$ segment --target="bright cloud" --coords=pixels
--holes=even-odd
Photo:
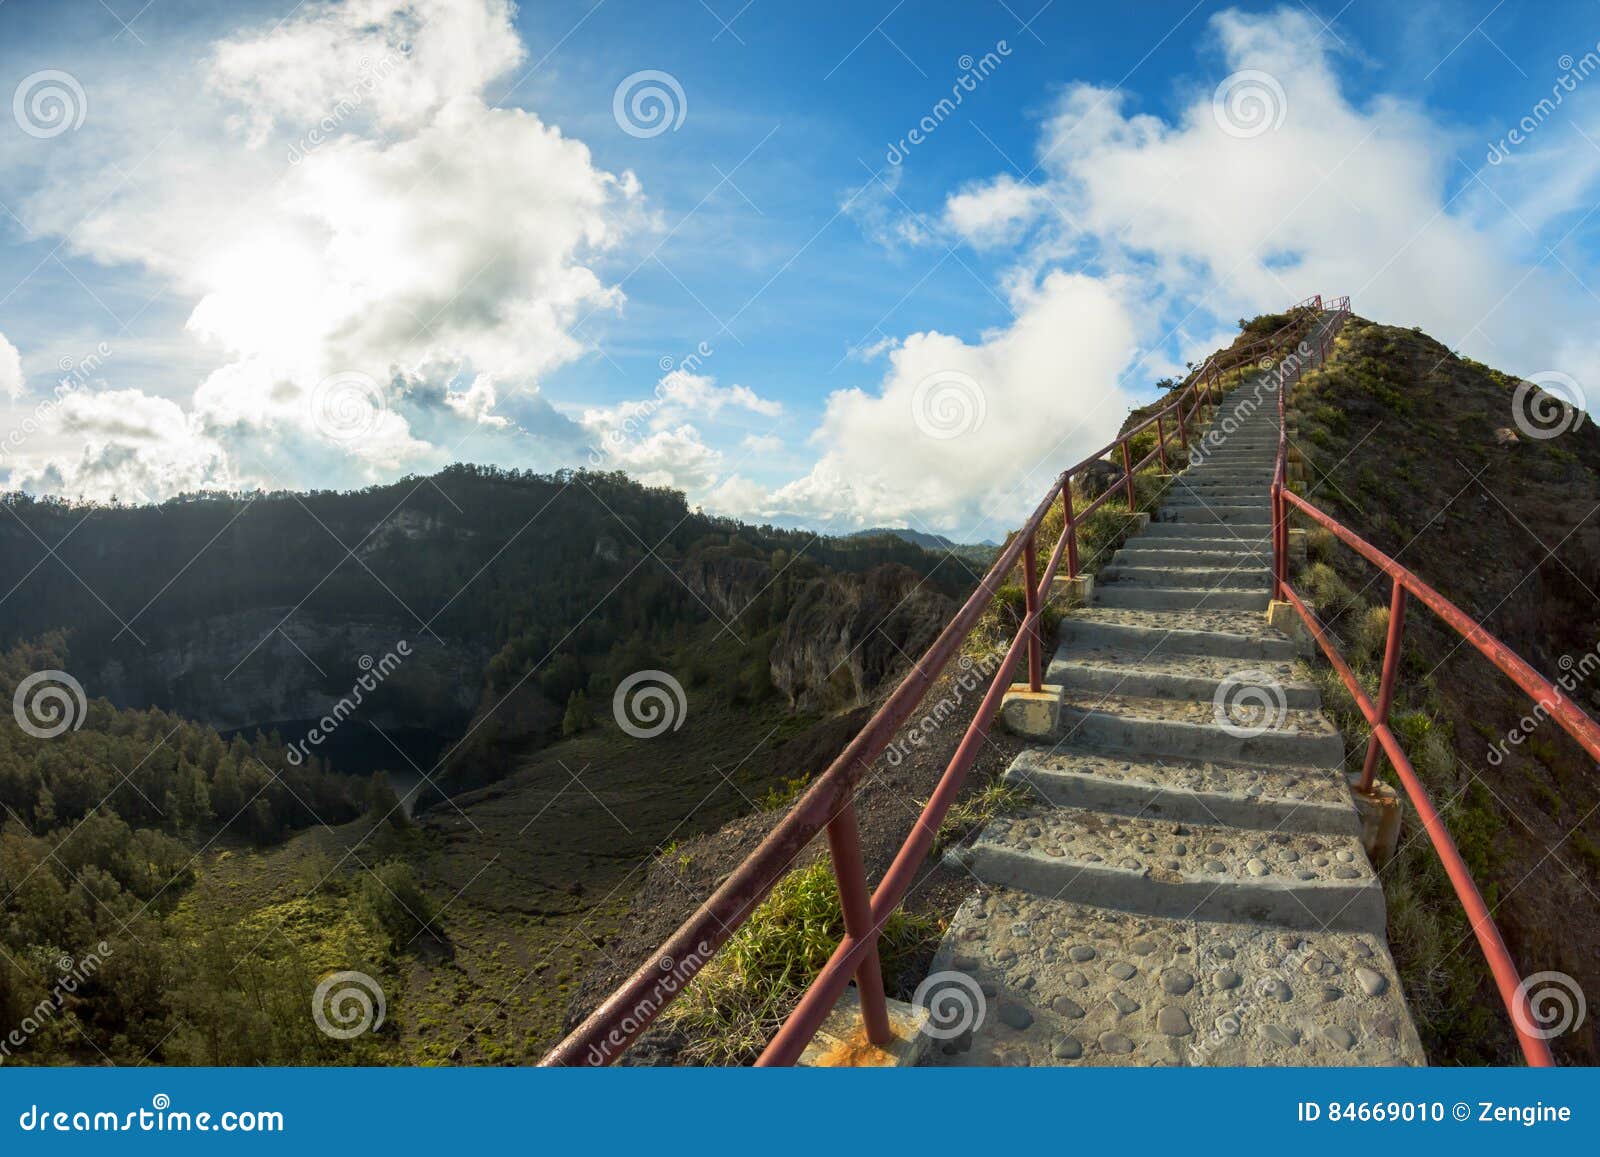
[[[24,388],[24,379],[18,350],[8,341],[4,335],[0,333],[0,391],[12,399],[20,396]]]
[[[712,377],[678,369],[661,377],[652,398],[584,410],[580,420],[595,445],[589,461],[598,468],[621,469],[647,484],[679,487],[698,499],[726,484],[729,472],[760,447],[778,441],[769,435],[751,435],[744,440],[747,452],[730,466],[726,453],[708,444],[700,427],[708,421],[760,420],[764,430],[782,415],[782,406],[739,384],[720,388]],[[734,491],[721,491],[724,499]]]
[[[554,412],[539,394],[539,380],[584,352],[570,329],[589,312],[615,310],[623,298],[590,268],[590,258],[617,243],[637,211],[638,183],[594,167],[588,148],[525,110],[489,108],[481,90],[525,55],[505,0],[353,0],[343,5],[308,5],[280,24],[214,43],[180,109],[147,92],[136,124],[107,125],[117,108],[98,120],[103,135],[56,143],[79,150],[56,166],[24,211],[34,229],[67,232],[74,249],[103,262],[135,262],[169,279],[195,302],[187,329],[225,359],[195,390],[182,419],[162,424],[185,468],[149,479],[150,484],[356,485],[465,457],[555,467],[583,456],[584,432]],[[128,456],[102,452],[24,460],[12,480],[52,480],[75,495],[106,496],[145,442],[128,436]],[[158,146],[150,101],[177,126]],[[113,184],[116,171],[139,177]]]

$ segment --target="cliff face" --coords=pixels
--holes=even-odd
[[[146,647],[125,639],[81,673],[86,691],[124,707],[160,706],[222,730],[322,717],[370,671],[379,684],[375,691],[363,691],[361,718],[386,729],[419,728],[443,731],[458,729],[477,703],[487,648],[436,637],[398,619],[378,616],[338,621],[286,607],[263,607],[206,618],[148,637]]]
[[[831,710],[860,705],[885,677],[899,670],[926,649],[958,608],[952,599],[935,590],[908,568],[885,564],[860,577],[834,575],[816,579],[805,588],[780,629],[770,655],[772,682],[788,697],[792,706],[810,710]]]

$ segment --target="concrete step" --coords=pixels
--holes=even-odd
[[[1176,567],[1181,569],[1224,568],[1247,574],[1263,569],[1270,571],[1271,552],[1269,547],[1248,548],[1232,542],[1218,541],[1214,549],[1198,550],[1142,546],[1130,546],[1119,549],[1101,575],[1114,568],[1138,569]],[[1185,541],[1180,546],[1187,547],[1191,542]]]
[[[1062,646],[1049,664],[1046,681],[1074,691],[1174,699],[1212,704],[1223,687],[1238,685],[1242,674],[1246,683],[1272,681],[1278,689],[1272,699],[1289,708],[1315,710],[1320,707],[1319,691],[1295,662],[1268,662],[1170,652],[1149,653],[1117,647],[1089,648]]]
[[[924,1053],[923,1064],[941,1066],[1357,1066],[1421,1065],[1427,1063],[1382,934],[1370,932],[1292,931],[1249,924],[1138,915],[1000,888],[973,895],[959,909],[931,966],[930,1008],[944,985],[973,997],[969,1022],[954,1021]]]
[[[1270,591],[1206,587],[1199,588],[1159,587],[1134,584],[1113,584],[1105,587],[1096,587],[1094,594],[1095,604],[1100,606],[1158,610],[1167,609],[1221,609],[1266,611],[1270,600]]]
[[[1092,690],[1071,690],[1063,696],[1056,736],[1118,751],[1240,762],[1281,762],[1338,769],[1344,764],[1344,739],[1319,710],[1287,707],[1275,678],[1260,669],[1243,670],[1219,702],[1104,693]]]
[[[1263,539],[1241,535],[1237,527],[1220,525],[1213,528],[1197,525],[1177,523],[1159,523],[1148,526],[1138,534],[1126,540],[1123,549],[1143,549],[1226,550],[1239,554],[1271,554],[1271,532]]]
[[[1062,620],[1060,628],[1062,643],[1076,647],[1128,649],[1145,653],[1170,652],[1250,659],[1290,660],[1296,657],[1295,645],[1286,635],[1268,625],[1263,615],[1253,612],[1227,611],[1154,611],[1093,606],[1077,608]]]
[[[1257,491],[1242,493],[1219,494],[1185,490],[1175,488],[1168,493],[1161,506],[1163,512],[1175,509],[1228,509],[1247,508],[1257,511],[1267,511],[1270,522],[1270,491]]]
[[[1261,510],[1247,507],[1243,512],[1252,515],[1251,519],[1238,521],[1214,519],[1209,523],[1198,523],[1183,519],[1153,521],[1139,533],[1139,538],[1162,538],[1170,536],[1198,538],[1233,538],[1242,541],[1264,536],[1270,542],[1272,534],[1272,519],[1261,517]]]
[[[1074,808],[1042,807],[1007,813],[988,824],[971,845],[954,850],[952,857],[986,884],[1029,892],[1040,896],[1155,917],[1259,923],[1277,927],[1385,934],[1385,908],[1382,891],[1357,838],[1316,833],[1263,831],[1222,826],[1179,823]]]
[[[1253,483],[1207,484],[1175,484],[1169,489],[1163,504],[1186,501],[1200,501],[1233,505],[1244,505],[1260,500],[1270,503],[1270,483],[1259,485]]]
[[[1204,823],[1267,830],[1323,832],[1343,836],[1359,835],[1359,822],[1343,777],[1326,769],[1266,764],[1232,764],[1221,761],[1187,760],[1099,751],[1077,743],[1052,751],[1031,747],[1019,753],[1005,773],[1005,781],[1030,788],[1041,800],[1055,806],[1086,808],[1185,823]]]
[[[1223,588],[1253,590],[1264,590],[1270,587],[1270,567],[1266,561],[1250,566],[1228,566],[1140,565],[1128,564],[1115,560],[1096,575],[1096,586],[1121,585],[1215,589]]]

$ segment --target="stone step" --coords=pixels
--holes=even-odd
[[[1161,651],[1150,653],[1130,648],[1061,646],[1049,664],[1046,682],[1077,692],[1163,698],[1212,704],[1223,687],[1266,686],[1272,701],[1294,709],[1317,710],[1321,704],[1317,688],[1294,662],[1249,660]]]
[[[1169,523],[1153,524],[1126,540],[1123,549],[1227,550],[1239,554],[1271,554],[1271,538],[1270,533],[1263,539],[1241,536],[1235,526],[1221,526],[1211,529],[1198,525]]]
[[[1253,478],[1233,479],[1207,477],[1206,467],[1198,467],[1175,476],[1173,483],[1173,488],[1209,490],[1210,489],[1234,487],[1252,487],[1258,484]],[[1272,476],[1268,470],[1268,485]]]
[[[1128,564],[1115,560],[1101,570],[1096,577],[1097,586],[1124,585],[1215,589],[1222,588],[1264,590],[1270,587],[1270,564],[1264,559],[1258,564],[1246,566],[1228,566],[1142,565]]]
[[[1236,544],[1219,542],[1215,549],[1197,550],[1154,547],[1125,547],[1117,551],[1112,562],[1101,574],[1116,567],[1142,568],[1218,568],[1237,569],[1239,574],[1247,574],[1263,568],[1270,571],[1271,552],[1269,547],[1254,548],[1241,547]],[[1187,546],[1194,540],[1185,540],[1182,545]]]
[[[986,826],[971,845],[955,850],[952,857],[985,883],[1063,900],[1156,917],[1252,922],[1290,928],[1385,934],[1385,907],[1382,891],[1357,838],[1316,833],[1263,831],[1215,825],[1185,824],[1075,808],[1041,807],[1006,813]]]
[[[1248,446],[1229,443],[1209,450],[1197,448],[1193,455],[1206,462],[1245,461],[1276,461],[1277,449],[1275,443],[1271,447],[1263,446]]]
[[[1172,496],[1192,494],[1205,497],[1235,494],[1252,497],[1261,496],[1270,496],[1270,482],[1266,487],[1262,487],[1250,482],[1207,482],[1181,475],[1174,481],[1168,492]]]
[[[1270,591],[1208,587],[1194,588],[1149,586],[1133,584],[1114,584],[1103,588],[1097,587],[1094,593],[1094,602],[1100,606],[1158,610],[1169,609],[1221,609],[1266,611],[1270,600]]]
[[[1261,669],[1246,669],[1229,689],[1223,704],[1075,689],[1064,694],[1055,735],[1101,748],[1137,753],[1243,762],[1274,761],[1338,769],[1344,764],[1344,740],[1320,710],[1286,707],[1277,679]]]
[[[1260,520],[1260,511],[1251,511],[1257,520],[1246,522],[1237,522],[1214,520],[1208,523],[1184,521],[1153,521],[1141,531],[1138,537],[1146,539],[1159,538],[1225,538],[1244,543],[1271,542],[1271,520]]]
[[[1193,824],[1203,823],[1257,829],[1322,832],[1344,836],[1359,835],[1359,822],[1343,777],[1326,769],[1269,764],[1233,764],[1222,761],[1190,760],[1099,751],[1076,743],[1051,751],[1030,747],[1019,753],[1005,773],[1005,781],[1029,788],[1042,800],[1056,806],[1085,808]]]
[[[1060,622],[1061,642],[1076,647],[1133,649],[1144,653],[1171,652],[1251,659],[1290,660],[1296,657],[1295,644],[1285,634],[1269,626],[1260,613],[1232,611],[1153,611],[1091,606],[1076,608]]]
[[[1293,931],[1247,924],[1143,916],[1000,888],[973,895],[959,908],[930,968],[929,1007],[947,987],[953,998],[965,991],[973,1015],[946,1022],[920,1063],[939,1066],[1357,1066],[1422,1065],[1427,1062],[1382,934],[1367,932]]]
[[[1231,509],[1248,508],[1258,513],[1267,512],[1266,517],[1270,522],[1270,492],[1255,490],[1245,493],[1218,494],[1196,491],[1178,490],[1174,488],[1164,500],[1161,507],[1162,512],[1178,509]]]

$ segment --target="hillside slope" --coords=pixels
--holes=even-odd
[[[1534,424],[1515,415],[1518,379],[1461,357],[1420,332],[1350,319],[1327,366],[1306,376],[1293,395],[1290,418],[1295,449],[1307,463],[1310,498],[1432,584],[1552,680],[1573,676],[1575,700],[1592,714],[1600,713],[1600,593],[1600,432],[1588,418],[1555,437],[1529,436]],[[1548,970],[1566,972],[1590,993],[1600,988],[1600,771],[1554,723],[1521,727],[1534,703],[1437,618],[1414,602],[1407,617],[1404,689],[1397,703],[1397,727],[1451,827],[1524,974]],[[1391,868],[1391,938],[1418,990],[1410,995],[1433,1034],[1429,1050],[1442,1059],[1512,1061],[1516,1057],[1499,1003],[1427,840],[1413,827],[1405,832],[1406,850]],[[1347,647],[1372,670],[1380,657],[1390,584],[1344,546],[1316,533],[1304,587]],[[1551,1043],[1563,1060],[1593,1064],[1598,1058],[1592,1021]]]

